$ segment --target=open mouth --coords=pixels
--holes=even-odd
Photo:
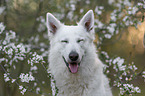
[[[78,68],[80,64],[80,62],[78,63],[79,62],[74,62],[74,61],[69,63],[66,61],[64,57],[63,58],[63,59],[66,64],[66,65],[71,73],[77,73],[78,72]]]

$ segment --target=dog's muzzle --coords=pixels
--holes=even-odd
[[[63,59],[66,64],[66,65],[71,73],[77,73],[78,71],[78,67],[79,67],[81,62],[78,61],[79,56],[78,53],[77,53],[73,51],[69,54],[69,57],[70,61],[68,63],[64,57],[63,58]]]

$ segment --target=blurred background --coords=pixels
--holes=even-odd
[[[49,46],[49,42],[47,34],[47,30],[45,24],[46,13],[49,12],[53,14],[55,16],[62,22],[68,25],[76,25],[76,22],[80,22],[79,21],[86,12],[91,9],[94,10],[95,18],[97,18],[101,21],[105,24],[108,24],[110,20],[110,15],[112,11],[116,9],[116,7],[111,5],[116,1],[118,0],[0,0],[0,22],[3,22],[6,27],[6,30],[11,30],[17,33],[15,34],[20,38],[19,42],[23,43],[24,44],[31,44],[33,50],[41,54],[44,50],[46,51],[48,50]],[[104,37],[100,44],[96,43],[100,41],[99,37],[103,35],[103,31],[99,30],[99,32],[96,28],[96,40],[93,42],[97,45],[98,51],[106,51],[110,57],[119,56],[130,62],[134,62],[135,64],[138,68],[138,73],[142,70],[145,65],[145,48],[144,46],[145,22],[141,22],[141,24],[137,25],[138,28],[133,27],[135,26],[122,27],[118,34],[113,35],[112,38],[106,39]],[[12,85],[4,81],[2,68],[0,68],[0,96],[21,96],[21,94],[18,90],[18,86],[14,84]],[[47,74],[41,65],[37,65],[39,66],[39,70],[38,71],[35,75],[37,77],[38,81],[42,83],[43,84],[39,86],[43,86],[43,91],[47,93],[51,93],[50,82],[49,77],[48,79]],[[137,77],[131,82],[134,84],[140,87],[141,89],[141,93],[135,96],[145,96],[145,85],[144,81],[141,77]],[[18,76],[16,75],[22,72],[27,72],[27,67],[28,69],[26,62],[18,62],[17,67],[18,65],[18,69],[14,71],[13,72],[12,76]],[[103,6],[103,10],[101,16],[97,17],[96,6]],[[135,18],[139,18],[137,19],[141,21],[145,15],[138,12],[136,16],[133,17]],[[114,96],[118,96],[118,91],[119,90],[111,85]],[[24,95],[27,96],[42,96],[40,95],[32,92],[28,92]],[[137,4],[140,0],[130,0],[133,5]],[[45,51],[42,55],[44,56],[46,61],[47,61],[47,52],[45,54]],[[30,82],[28,86],[32,86]],[[47,63],[44,65],[47,66]],[[111,76],[108,78],[112,78]]]

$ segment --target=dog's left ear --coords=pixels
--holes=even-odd
[[[80,25],[81,25],[86,28],[87,31],[89,32],[93,29],[94,25],[94,15],[93,10],[89,10],[83,17],[80,21],[79,24]]]

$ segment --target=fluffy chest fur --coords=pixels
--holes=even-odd
[[[51,72],[54,76],[55,82],[56,80],[56,85],[59,91],[58,96],[110,96],[108,95],[104,95],[106,94],[105,90],[105,86],[106,88],[107,86],[110,91],[108,84],[108,81],[104,75],[102,71],[103,66],[102,65],[101,61],[96,57],[97,58],[88,58],[91,56],[87,55],[90,56],[83,59],[85,59],[82,63],[79,68],[78,73],[74,74],[70,73],[67,68],[64,64],[64,62],[62,65],[60,60],[59,62],[55,60],[55,63],[54,60],[50,63],[50,68]],[[57,66],[54,65],[56,64]],[[59,60],[58,58],[57,60]],[[90,61],[91,59],[91,63]],[[106,82],[106,86],[105,84]],[[63,65],[65,66],[62,66]]]

